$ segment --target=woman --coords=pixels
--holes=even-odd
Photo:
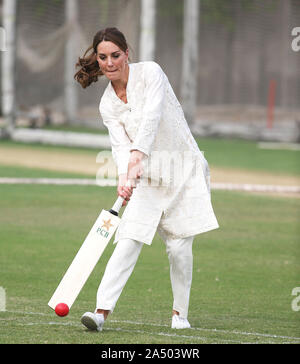
[[[107,265],[97,293],[96,312],[86,312],[80,320],[88,329],[101,331],[108,314],[112,311],[133,269],[144,244],[151,244],[157,230],[165,244],[170,264],[170,275],[173,295],[172,328],[181,329],[191,327],[187,319],[192,278],[192,246],[195,235],[218,228],[218,224],[211,205],[208,164],[198,147],[190,131],[179,103],[165,74],[157,63],[151,62],[128,63],[128,46],[124,36],[117,28],[106,28],[96,33],[92,45],[76,65],[82,68],[74,76],[84,89],[103,75],[110,81],[101,99],[99,108],[104,124],[108,128],[112,149],[112,154],[118,169],[118,195],[124,198],[125,209],[115,237],[116,247]]]

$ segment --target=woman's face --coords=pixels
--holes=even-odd
[[[108,41],[103,41],[97,45],[97,60],[100,68],[103,73],[109,80],[114,81],[122,79],[126,76],[126,66],[128,59],[128,49],[124,53],[118,46],[112,42]]]

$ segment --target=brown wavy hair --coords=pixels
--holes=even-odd
[[[88,87],[91,83],[98,81],[98,77],[102,76],[103,74],[96,59],[97,55],[97,45],[103,41],[110,41],[117,45],[124,53],[128,49],[128,45],[125,37],[123,33],[115,27],[107,28],[101,30],[96,33],[93,39],[93,43],[85,52],[82,58],[79,57],[75,67],[81,67],[75,74],[74,79],[84,88]]]

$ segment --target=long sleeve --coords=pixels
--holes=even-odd
[[[131,147],[131,150],[138,149],[148,156],[151,152],[152,148],[157,132],[162,115],[166,84],[166,76],[158,64],[154,62],[146,62],[144,71],[145,87],[145,102],[143,110],[141,123],[140,123],[137,134]]]
[[[122,124],[115,118],[113,114],[109,113],[100,103],[100,113],[102,117],[104,125],[108,128],[110,139],[112,151],[112,155],[118,169],[118,175],[127,173],[128,163],[130,155],[131,143]]]

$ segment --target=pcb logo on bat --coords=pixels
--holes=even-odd
[[[103,225],[96,230],[96,232],[100,234],[102,236],[106,238],[109,236],[109,228],[114,225],[112,224],[111,223],[111,219],[106,220],[108,221],[103,220]],[[105,227],[106,229],[106,230],[102,228]]]

